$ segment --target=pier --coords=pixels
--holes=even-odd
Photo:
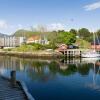
[[[86,50],[76,49],[68,49],[66,50],[59,50],[59,52],[64,53],[62,54],[66,57],[81,57],[82,52]]]
[[[68,49],[66,50],[59,50],[59,52],[64,53],[62,54],[66,57],[81,57],[82,53],[85,52],[93,50],[94,49]],[[99,53],[100,53],[100,50],[95,50]]]
[[[26,89],[27,88],[20,83],[22,82],[16,81],[16,75],[15,77],[16,73],[17,72],[13,71],[11,73],[11,79],[9,79],[0,75],[0,100],[34,100],[32,96],[31,98],[31,96]]]

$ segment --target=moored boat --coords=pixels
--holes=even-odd
[[[85,58],[95,58],[100,57],[100,54],[95,51],[90,51],[82,53],[82,57]]]

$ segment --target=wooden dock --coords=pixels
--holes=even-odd
[[[14,72],[16,71],[12,71],[11,75],[12,75],[11,79],[9,79],[0,75],[0,100],[35,100],[33,98],[28,91],[24,83],[22,83],[18,81],[16,81],[15,74]]]
[[[58,51],[63,53],[65,57],[81,57],[82,53],[93,50],[94,49],[69,49],[65,50],[60,50]],[[100,53],[100,50],[95,50],[99,53]]]
[[[0,100],[28,100],[26,96],[23,91],[18,84],[14,87],[12,86],[11,82],[7,80],[0,76]]]
[[[64,56],[69,57],[81,57],[82,51],[83,50],[77,49],[69,49],[65,50],[61,50],[58,52],[62,52]]]

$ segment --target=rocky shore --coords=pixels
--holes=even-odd
[[[28,52],[24,52],[10,51],[0,51],[0,55],[5,55],[12,56],[21,57],[25,58],[23,57],[28,58],[60,58],[64,56],[60,53],[58,52],[50,52],[42,51]]]

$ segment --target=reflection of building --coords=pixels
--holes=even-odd
[[[63,70],[67,70],[68,68],[68,66],[66,65],[60,65],[60,69]]]
[[[20,70],[20,62],[14,58],[9,57],[9,58],[6,59],[6,57],[4,61],[4,66],[5,68],[9,68],[9,67],[13,70]]]
[[[100,62],[98,61],[97,60],[96,65],[100,66]]]
[[[8,56],[4,57],[6,56],[0,56],[0,68],[3,69],[7,69],[16,70],[20,70],[20,60],[17,59],[12,57],[12,58]]]
[[[24,37],[16,37],[12,36],[9,36],[5,37],[0,37],[0,47],[15,47],[20,46],[23,42],[24,44],[24,39],[25,41]]]

